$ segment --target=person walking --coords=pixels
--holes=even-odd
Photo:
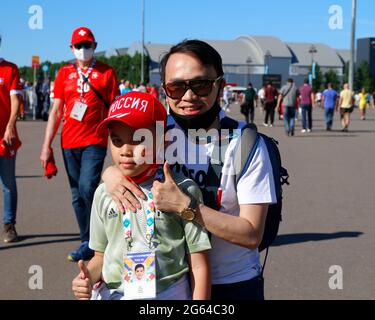
[[[299,87],[300,99],[300,106],[302,114],[302,128],[301,132],[303,133],[307,132],[311,132],[312,128],[312,112],[314,100],[314,94],[312,89],[308,82],[308,79],[305,79],[303,85]]]
[[[51,146],[63,118],[63,124],[61,138],[62,153],[72,195],[72,203],[80,230],[81,245],[67,256],[69,261],[89,260],[95,253],[88,247],[89,235],[89,225],[92,202],[94,193],[99,183],[107,148],[108,137],[96,135],[95,129],[107,115],[109,105],[119,93],[118,82],[114,70],[107,65],[98,61],[94,57],[94,51],[98,45],[91,30],[85,27],[79,27],[73,31],[71,41],[71,49],[76,58],[75,62],[62,67],[57,74],[54,84],[54,103],[50,113],[41,152],[40,158],[43,169],[46,169],[48,163],[54,160]]]
[[[251,82],[249,83],[247,88],[244,92],[242,99],[241,109],[241,113],[245,116],[246,123],[249,123],[249,115],[250,117],[250,123],[254,123],[254,105],[256,105],[256,99],[257,97],[256,92],[253,87]]]
[[[350,123],[350,115],[353,111],[353,101],[354,103],[353,97],[353,93],[349,88],[349,84],[345,83],[343,87],[343,89],[340,93],[339,104],[338,102],[338,107],[340,110],[341,121],[342,127],[342,132],[348,132],[348,130]]]
[[[225,86],[223,90],[223,99],[224,103],[223,110],[227,112],[231,112],[230,111],[231,98],[232,94],[230,90],[230,86]]]
[[[299,96],[299,92],[292,78],[287,79],[287,84],[282,87],[278,99],[277,106],[276,110],[279,111],[280,109],[281,102],[283,102],[284,108],[284,121],[285,131],[287,136],[294,136],[295,126],[295,119],[297,104],[297,97]]]
[[[359,94],[360,102],[359,100],[359,105],[360,119],[362,120],[366,120],[366,112],[368,101],[367,99],[368,95],[366,92],[365,88],[362,88],[361,92]]]
[[[265,117],[263,125],[272,127],[274,123],[274,116],[276,104],[276,100],[278,96],[278,92],[276,88],[273,86],[271,82],[269,82],[265,90]],[[268,121],[270,121],[270,123],[268,126]]]
[[[336,91],[332,88],[332,84],[328,83],[327,85],[327,89],[323,91],[322,96],[322,102],[324,109],[326,125],[326,130],[331,132],[332,128],[335,108],[337,107],[337,97],[338,95]]]
[[[20,100],[18,89],[19,89],[20,79],[18,67],[14,64],[1,58],[0,59],[0,148],[0,179],[3,186],[3,241],[6,243],[13,242],[18,240],[18,235],[15,227],[16,223],[16,217],[18,197],[16,179],[15,173],[16,169],[16,153],[17,149],[20,144],[16,126],[17,117],[19,112]],[[1,45],[1,36],[0,43]]]

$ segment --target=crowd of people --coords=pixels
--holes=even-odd
[[[326,125],[326,130],[331,132],[334,116],[334,111],[340,112],[341,123],[343,132],[347,132],[349,127],[351,114],[355,109],[358,109],[359,119],[366,120],[366,110],[372,108],[375,110],[375,91],[371,94],[367,92],[364,88],[359,92],[350,91],[347,83],[343,84],[342,90],[336,92],[331,83],[327,83],[326,89],[321,92],[314,92],[307,78],[298,88],[292,79],[288,79],[286,84],[278,90],[270,81],[257,91],[250,82],[244,91],[231,91],[230,86],[226,86],[223,91],[222,104],[223,109],[227,112],[231,112],[231,104],[240,104],[240,111],[244,116],[246,122],[254,123],[254,112],[255,108],[259,107],[263,115],[263,125],[269,127],[274,127],[275,114],[278,114],[279,120],[284,120],[285,131],[287,136],[293,136],[295,129],[295,122],[301,115],[301,133],[311,133],[313,125],[313,110],[318,108],[324,109]]]

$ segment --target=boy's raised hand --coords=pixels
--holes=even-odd
[[[164,182],[154,181],[153,186],[151,190],[153,197],[154,203],[156,208],[162,211],[169,212],[180,212],[187,207],[190,203],[190,197],[183,193],[175,182],[170,171],[169,164],[165,161],[163,169],[165,178]]]
[[[80,273],[73,279],[72,284],[72,289],[76,298],[82,300],[89,300],[91,297],[92,288],[91,277],[90,273],[85,264],[83,260],[78,261],[78,268],[80,269]]]

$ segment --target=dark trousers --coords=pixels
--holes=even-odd
[[[271,123],[273,126],[274,121],[275,107],[275,102],[266,102],[265,105],[265,118],[264,123],[268,124],[268,120],[270,120],[270,125]]]
[[[106,148],[98,145],[90,145],[86,147],[69,149],[63,149],[63,154],[64,162],[68,176],[70,186],[72,195],[72,203],[76,216],[80,231],[81,242],[89,240],[90,217],[93,198],[95,191],[100,182],[101,174],[106,154]]]
[[[260,274],[259,276],[249,280],[235,283],[215,285],[212,285],[211,294],[211,299],[214,300],[264,300],[264,279]]]
[[[331,129],[333,123],[334,113],[334,108],[325,108],[325,116],[326,124],[327,128]]]
[[[246,103],[245,101],[241,107],[241,112],[245,117],[246,123],[249,123],[249,117],[250,115],[250,120],[252,124],[254,121],[254,103],[253,101],[249,102],[247,101]]]
[[[296,108],[293,106],[284,106],[284,120],[285,130],[287,134],[292,133],[290,134],[294,135],[295,119]]]
[[[312,106],[310,105],[301,105],[302,115],[302,128],[306,130],[307,129],[312,129]]]

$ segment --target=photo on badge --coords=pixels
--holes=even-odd
[[[143,299],[152,299],[156,297],[156,286],[155,263],[155,254],[152,252],[145,252],[141,253],[128,253],[124,258],[124,300]]]

